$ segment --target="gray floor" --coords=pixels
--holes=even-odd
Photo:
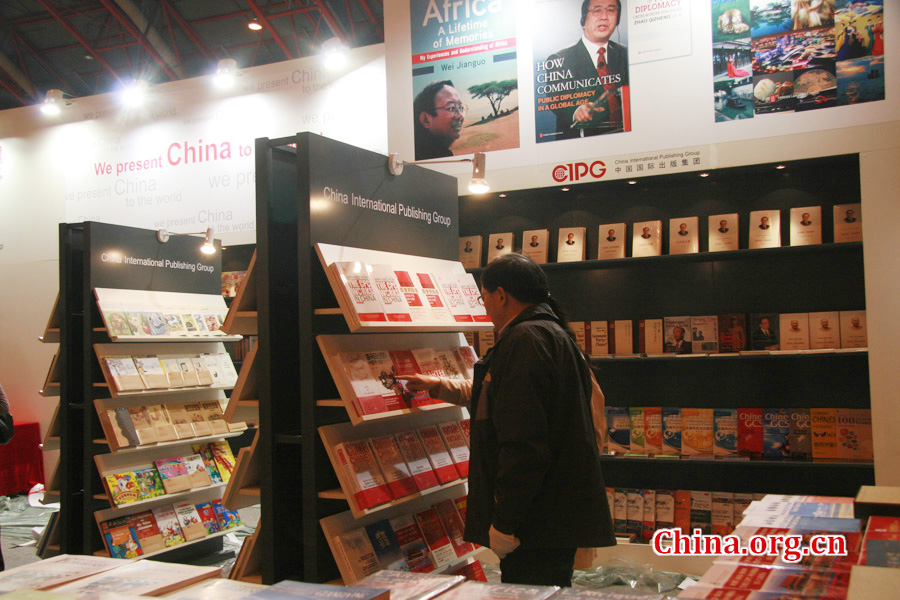
[[[44,527],[55,508],[42,506],[34,507],[29,505],[25,495],[10,496],[0,496],[0,546],[7,569],[41,560],[35,553],[36,546],[33,529]],[[223,538],[223,550],[215,555],[199,558],[198,562],[205,564],[217,564],[223,568],[223,575],[228,576],[244,538],[252,533],[259,521],[259,506],[256,505],[239,510],[245,528]]]

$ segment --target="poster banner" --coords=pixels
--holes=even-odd
[[[689,0],[630,0],[628,6],[631,65],[691,55],[692,50],[692,37],[690,4]]]
[[[624,0],[543,0],[533,4],[533,52],[535,63],[535,128],[537,143],[630,131],[629,64],[627,41],[627,18],[622,17],[627,8]]]
[[[440,2],[436,0],[411,0],[410,5],[415,153],[415,160],[423,160],[519,147],[519,124],[515,16],[515,0],[484,0],[476,2]]]
[[[776,113],[796,112],[875,101],[885,99],[884,66],[884,0],[712,0],[714,98],[716,123]]]

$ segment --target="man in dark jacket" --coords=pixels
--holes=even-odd
[[[470,399],[471,449],[465,540],[490,547],[499,556],[503,582],[539,585],[570,585],[576,549],[616,545],[592,423],[590,367],[575,342],[555,301],[550,298],[546,277],[538,264],[521,254],[507,254],[492,261],[482,275],[482,299],[495,327],[496,344],[476,365],[472,386],[422,376],[409,381],[445,401],[465,404]]]

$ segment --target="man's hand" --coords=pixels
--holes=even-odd
[[[408,390],[413,391],[420,391],[427,390],[432,396],[436,394],[441,382],[439,377],[416,374],[415,375],[397,376],[397,379],[405,382]]]
[[[490,549],[501,559],[502,559],[519,547],[520,543],[519,539],[512,535],[501,533],[491,525],[489,532]]]
[[[585,123],[590,121],[595,117],[595,113],[603,112],[605,108],[601,106],[596,107],[591,103],[579,105],[573,115],[573,121],[580,123]]]

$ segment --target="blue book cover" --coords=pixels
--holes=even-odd
[[[733,408],[713,408],[714,430],[714,457],[733,457],[737,456],[737,409]]]
[[[662,407],[663,436],[662,437],[662,455],[669,455],[680,456],[682,448],[682,428],[681,407]]]
[[[880,539],[871,539],[866,541],[866,565],[871,566],[881,567],[900,568],[900,540]]]
[[[379,565],[382,569],[401,570],[409,570],[404,555],[394,531],[388,519],[384,519],[375,523],[365,526],[364,528],[376,555]]]
[[[790,416],[788,410],[784,408],[765,408],[763,412],[763,460],[781,460],[790,459],[791,455],[790,444]]]
[[[617,454],[629,452],[630,448],[630,429],[631,425],[630,412],[628,407],[615,407],[607,406],[606,411],[608,434],[608,452]]]

